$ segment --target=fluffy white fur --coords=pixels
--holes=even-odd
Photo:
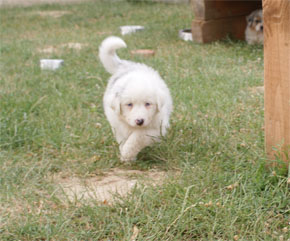
[[[247,22],[247,26],[245,32],[245,38],[248,44],[263,44],[264,39],[263,36],[263,15],[262,10],[256,10],[246,17]]]
[[[99,51],[99,56],[102,63],[107,71],[112,74],[103,98],[103,103],[106,116],[112,128],[114,134],[119,145],[121,157],[121,161],[130,161],[135,160],[138,153],[145,147],[157,141],[160,136],[164,136],[169,125],[169,120],[172,109],[172,101],[168,87],[157,72],[144,64],[136,63],[120,59],[116,54],[117,49],[126,47],[125,42],[118,37],[111,36],[105,39],[100,46]]]

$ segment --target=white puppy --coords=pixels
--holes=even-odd
[[[263,34],[263,14],[262,10],[256,10],[246,17],[247,22],[247,26],[245,32],[245,38],[248,44],[263,44],[263,39],[264,41]]]
[[[99,56],[102,63],[107,71],[112,74],[103,98],[103,103],[106,116],[112,128],[114,134],[119,145],[122,161],[128,161],[135,160],[138,153],[145,147],[151,144],[155,141],[158,141],[158,137],[166,135],[166,130],[169,126],[169,120],[172,109],[172,101],[169,90],[159,74],[153,69],[143,64],[133,62],[120,59],[116,54],[117,49],[126,47],[125,42],[118,37],[111,36],[105,39],[102,43],[99,50]]]

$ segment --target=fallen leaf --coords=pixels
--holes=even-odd
[[[135,225],[133,228],[133,234],[130,239],[130,241],[135,241],[139,233],[139,230],[137,226]]]
[[[232,190],[237,187],[238,187],[238,183],[233,183],[235,184],[232,184],[226,187],[228,190]]]

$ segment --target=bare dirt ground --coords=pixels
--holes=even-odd
[[[78,201],[85,201],[96,200],[103,203],[113,203],[115,195],[124,196],[130,193],[135,186],[142,185],[161,185],[166,178],[170,174],[167,172],[155,170],[147,171],[130,170],[126,170],[115,168],[99,176],[91,177],[83,179],[76,177],[54,177],[55,184],[59,186],[61,190],[63,195],[71,202]]]
[[[62,4],[71,3],[81,2],[85,2],[87,0],[0,0],[0,7],[13,6],[27,6],[39,4],[56,3]]]
[[[66,43],[56,46],[46,46],[42,48],[38,48],[37,50],[39,53],[50,54],[54,53],[58,53],[67,49],[71,49],[77,51],[81,50],[82,49],[87,46],[89,45],[81,43],[75,42],[68,42],[70,43]]]

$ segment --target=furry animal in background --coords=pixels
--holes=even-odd
[[[172,109],[172,100],[169,89],[156,70],[143,64],[120,59],[116,54],[117,49],[126,47],[125,43],[121,38],[112,36],[105,39],[100,46],[99,51],[99,57],[106,70],[112,75],[108,83],[103,99],[103,104],[106,116],[112,128],[112,130],[119,145],[120,152],[122,161],[130,161],[135,160],[138,153],[145,147],[157,141],[160,136],[164,136],[169,125],[169,120]]]
[[[262,10],[256,10],[246,17],[247,22],[247,26],[245,32],[245,38],[248,44],[263,44],[263,39],[264,41],[263,34],[263,14]]]

